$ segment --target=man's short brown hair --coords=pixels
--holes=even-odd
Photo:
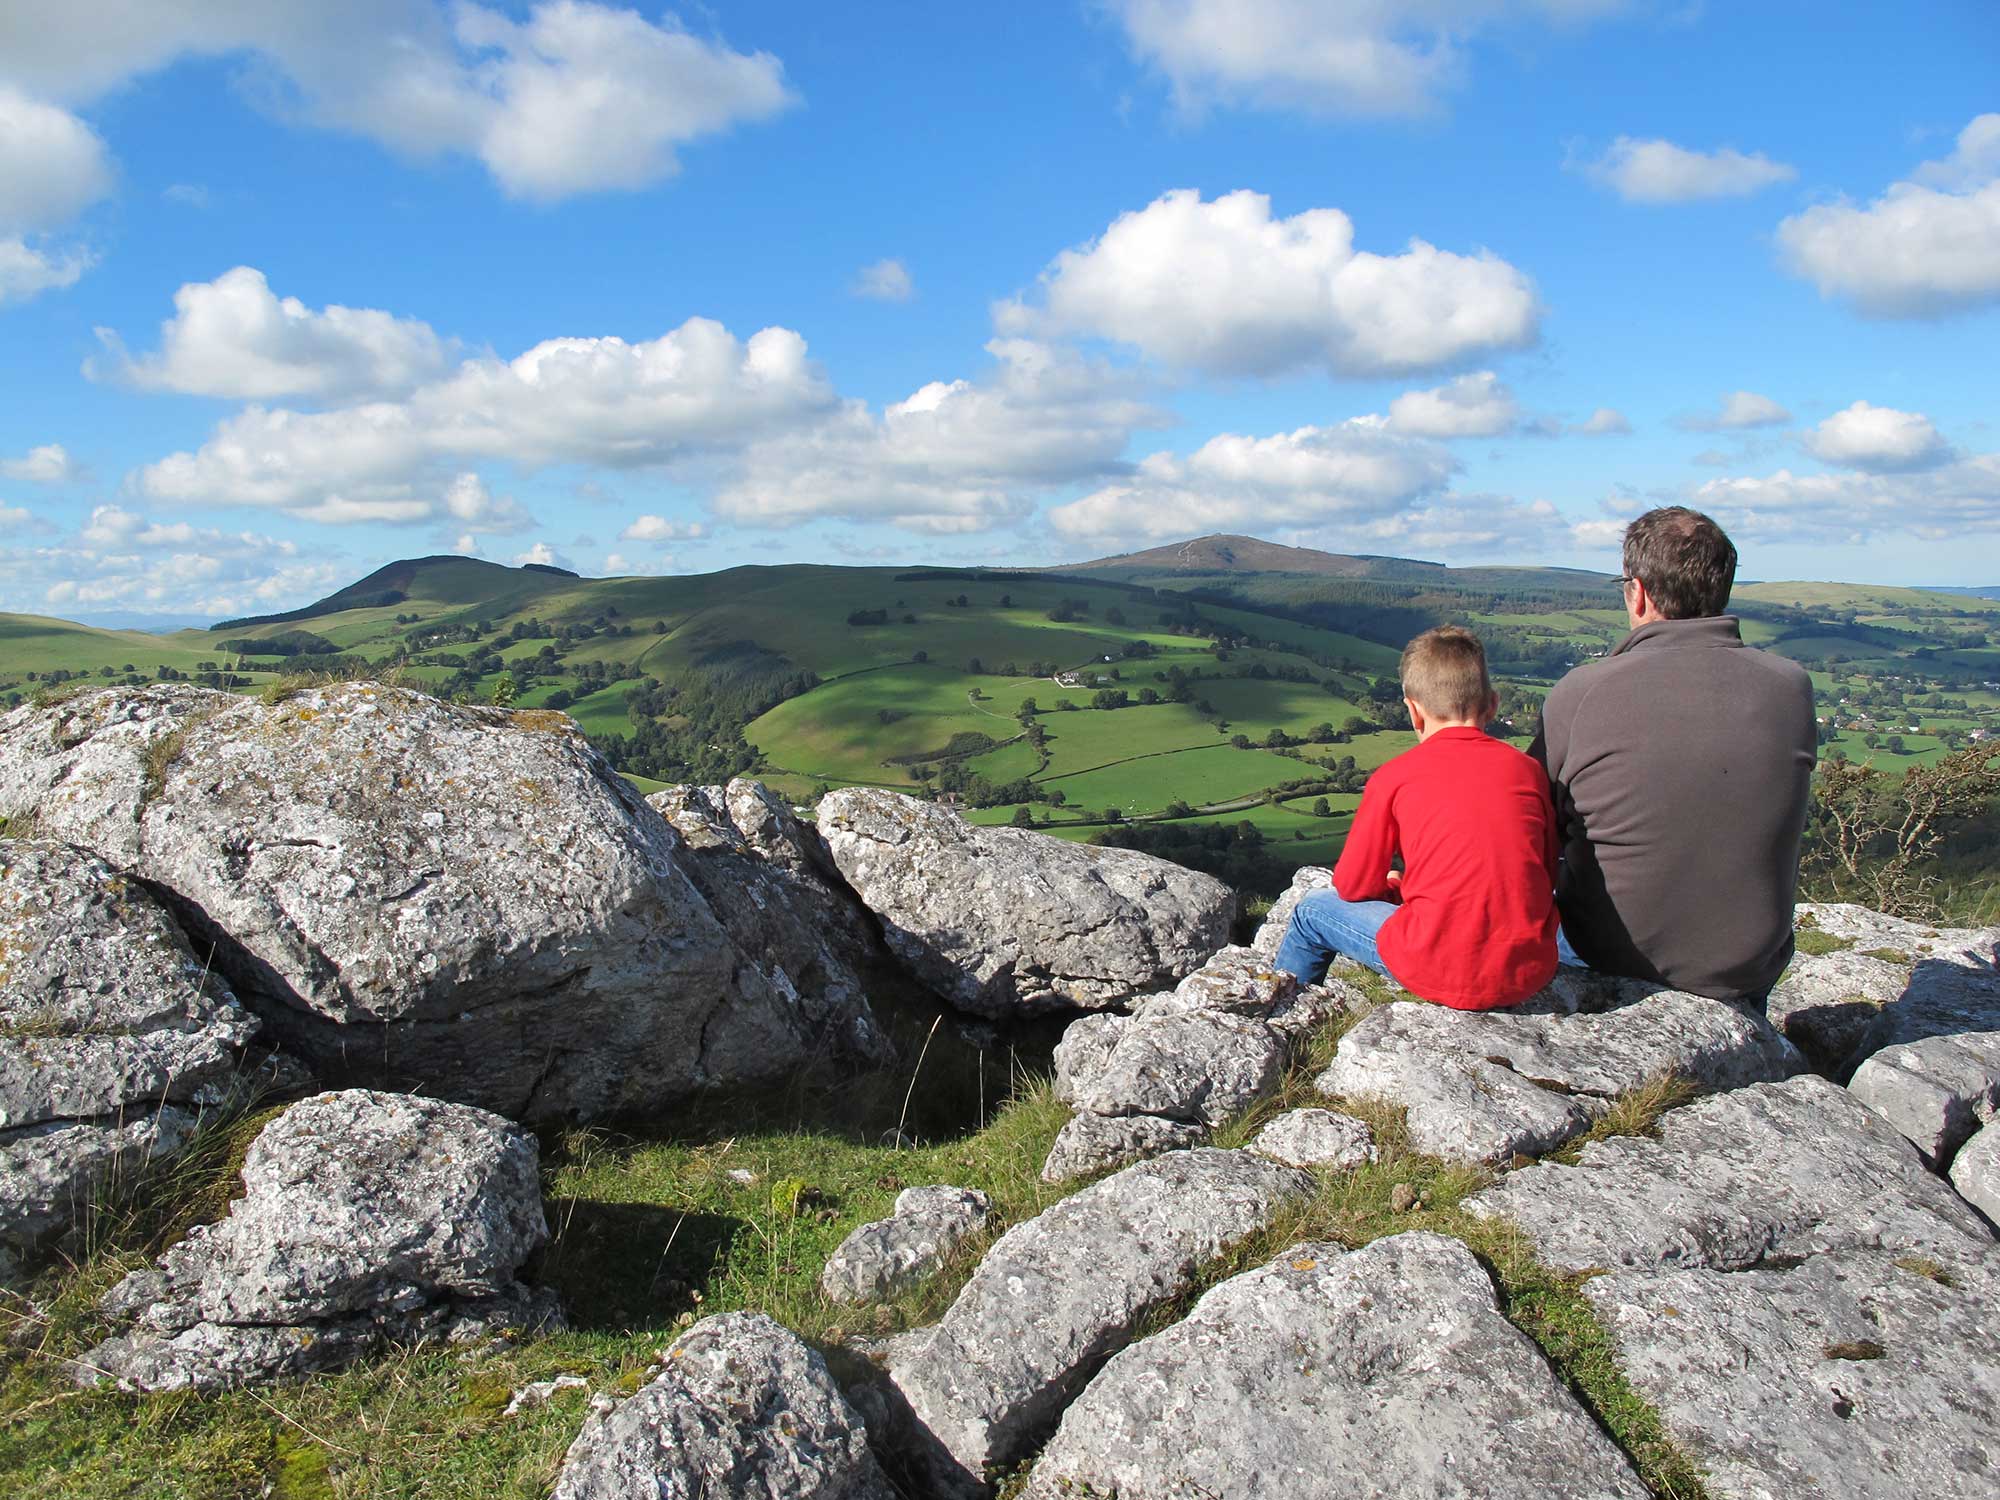
[[[1700,512],[1679,506],[1652,509],[1630,523],[1623,537],[1623,565],[1626,576],[1640,580],[1660,614],[1669,619],[1701,618],[1722,615],[1728,603],[1737,564],[1737,551],[1716,522]]]
[[[1486,717],[1492,692],[1483,645],[1474,633],[1462,627],[1446,625],[1427,630],[1410,641],[1402,653],[1400,668],[1402,691],[1429,715],[1444,720],[1476,721]]]

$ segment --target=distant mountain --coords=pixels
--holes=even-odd
[[[409,601],[461,604],[519,600],[523,595],[559,590],[580,577],[577,573],[539,563],[512,568],[478,559],[446,554],[395,561],[314,603],[292,611],[220,621],[208,628],[215,631],[299,622],[351,609],[385,607]]]
[[[1352,577],[1375,576],[1380,565],[1448,571],[1440,564],[1366,555],[1344,555],[1277,544],[1242,535],[1216,534],[1136,552],[1067,565],[1050,571],[1089,572],[1123,571],[1212,573],[1221,572],[1271,572]]]
[[[1964,595],[1986,599],[2000,600],[2000,584],[1979,586],[1916,585],[1916,587],[1928,592]]]

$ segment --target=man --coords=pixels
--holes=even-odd
[[[1531,753],[1550,775],[1562,852],[1557,888],[1566,960],[1720,999],[1760,1002],[1790,961],[1799,851],[1818,744],[1811,678],[1797,663],[1744,646],[1736,619],[1724,614],[1738,561],[1732,543],[1710,518],[1684,507],[1654,509],[1632,522],[1625,532],[1621,586],[1631,632],[1609,656],[1571,671],[1550,691]]]

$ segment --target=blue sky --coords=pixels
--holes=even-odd
[[[1673,0],[1050,0],[1009,7],[747,3],[721,8],[403,0],[74,0],[0,11],[0,609],[109,621],[206,617],[295,606],[393,558],[449,550],[605,572],[686,572],[778,560],[1039,563],[1079,559],[1222,529],[1337,550],[1610,568],[1622,521],[1653,503],[1697,504],[1731,527],[1750,577],[2000,583],[2000,18],[1984,0],[1925,0],[1898,8]]]

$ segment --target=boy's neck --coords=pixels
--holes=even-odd
[[[1420,745],[1438,732],[1449,729],[1469,729],[1482,731],[1485,727],[1484,723],[1472,720],[1432,720],[1427,718],[1415,731]]]

